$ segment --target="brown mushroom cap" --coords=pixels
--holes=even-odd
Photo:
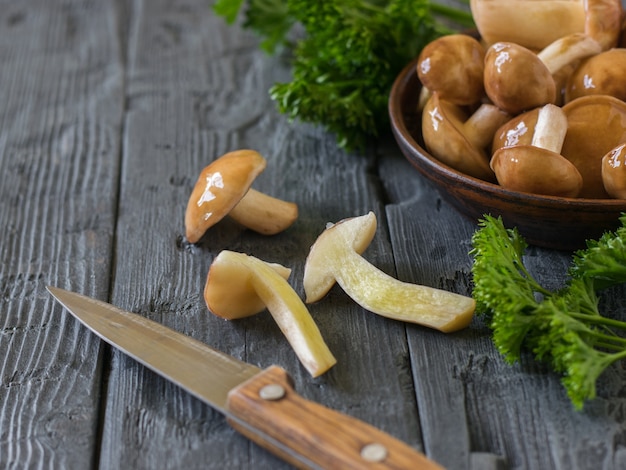
[[[563,108],[568,120],[568,131],[562,149],[561,154],[575,165],[583,177],[583,187],[578,197],[595,198],[608,198],[609,196],[604,187],[601,174],[602,158],[612,149],[622,143],[626,142],[626,103],[616,98],[605,95],[595,95],[582,97],[567,103]]]
[[[494,154],[491,160],[491,165],[501,186],[511,190],[536,194],[567,197],[576,197],[582,187],[582,177],[574,165],[563,157],[560,153],[568,127],[566,116],[562,109],[549,103],[539,110],[537,120],[530,144],[506,146],[499,148]]]
[[[483,79],[484,59],[485,49],[477,40],[467,34],[453,34],[440,37],[426,45],[420,54],[417,66],[417,73],[422,84],[430,91],[439,93],[441,98],[460,105],[469,105],[479,102],[484,95]]]
[[[566,103],[582,96],[593,95],[611,95],[623,101],[626,100],[626,49],[620,48],[614,48],[583,60],[580,64],[569,77],[567,83],[565,90],[565,97]]]
[[[619,199],[626,199],[626,142],[613,149],[602,158],[602,178],[606,191],[611,197]]]
[[[487,181],[495,181],[495,176],[489,165],[489,158],[485,150],[493,136],[493,132],[510,117],[494,106],[486,104],[481,106],[473,116],[468,117],[463,108],[439,98],[438,94],[434,92],[423,110],[422,127],[422,133],[426,147],[434,157],[449,166],[468,175]]]
[[[258,313],[266,309],[266,305],[256,292],[251,279],[252,273],[242,265],[240,260],[241,256],[225,249],[215,258],[209,269],[204,291],[204,299],[210,311],[216,315],[229,320],[244,318]],[[276,263],[265,263],[284,279],[288,279],[291,273],[291,269]]]
[[[554,103],[556,99],[556,87],[550,71],[537,55],[528,49],[513,43],[505,42],[498,42],[490,47],[487,51],[485,57],[484,84],[486,93],[493,103],[501,109],[513,115],[549,103]]]
[[[535,109],[525,112],[514,117],[501,126],[494,134],[492,145],[492,154],[502,147],[509,147],[517,145],[531,145],[533,136],[538,117],[540,107]]]
[[[210,227],[226,216],[248,191],[254,180],[266,167],[266,161],[258,152],[251,150],[238,150],[226,154],[216,160],[202,170],[189,199],[185,215],[186,238],[192,243],[197,242]]]
[[[585,28],[583,32],[598,42],[605,51],[617,46],[620,38],[623,16],[623,8],[621,0],[585,0]]]

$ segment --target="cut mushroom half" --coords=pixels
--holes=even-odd
[[[284,201],[267,195],[251,188],[253,181],[266,167],[267,162],[259,153],[253,150],[239,150],[225,154],[214,161],[202,170],[189,199],[185,215],[185,228],[187,240],[192,243],[198,242],[208,229],[227,215],[245,227],[265,235],[272,235],[287,229],[298,218],[298,208],[295,203]]]
[[[358,304],[366,310],[388,318],[418,324],[445,332],[451,332],[467,327],[473,317],[475,309],[475,302],[472,298],[451,292],[421,285],[403,282],[388,275],[364,259],[361,254],[367,247],[375,235],[377,223],[375,214],[371,212],[362,216],[345,219],[327,228],[318,238],[312,247],[306,261],[303,284],[307,303],[315,302],[324,297],[336,282]]]
[[[214,314],[228,320],[235,320],[256,314],[267,308],[302,364],[313,377],[323,374],[335,364],[336,360],[325,343],[319,330],[307,308],[298,295],[286,280],[290,273],[289,269],[279,264],[272,264],[242,253],[225,250],[219,253],[210,266],[204,291],[204,296],[207,307]]]

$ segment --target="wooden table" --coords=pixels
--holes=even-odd
[[[451,335],[386,319],[362,310],[338,288],[309,308],[338,363],[330,372],[315,380],[303,369],[268,312],[235,323],[218,319],[207,310],[201,295],[210,263],[222,249],[241,251],[294,268],[290,283],[301,294],[304,257],[327,222],[375,211],[379,222],[377,235],[365,255],[374,265],[403,280],[470,294],[470,239],[476,223],[461,217],[411,168],[388,135],[365,153],[347,153],[337,148],[334,138],[315,126],[286,122],[266,93],[274,82],[288,80],[289,72],[280,58],[259,53],[257,39],[238,27],[229,27],[212,13],[206,0],[152,1],[4,1],[0,17],[0,466],[4,468],[202,469],[289,468],[283,463],[236,433],[208,406],[103,343],[74,320],[46,293],[48,283],[94,296],[153,319],[260,367],[277,364],[287,368],[303,396],[371,423],[422,451],[449,469],[626,469],[626,374],[623,363],[605,372],[598,384],[599,397],[580,412],[574,411],[557,377],[531,360],[510,367],[495,350],[488,330],[478,317],[467,329]],[[253,187],[299,204],[300,217],[289,230],[272,238],[257,235],[225,220],[195,246],[185,241],[183,217],[189,194],[201,169],[221,154],[239,148],[254,148],[267,158],[268,166]],[[531,247],[528,259],[541,280],[554,287],[561,284],[571,254]],[[615,289],[605,301],[609,311],[624,307],[625,292]]]

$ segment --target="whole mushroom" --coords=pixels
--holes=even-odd
[[[552,43],[537,54],[526,48],[517,44],[508,42],[498,42],[489,47],[485,55],[484,83],[486,94],[493,103],[508,113],[515,115],[527,110],[542,106],[549,103],[554,104],[557,100],[557,88],[553,75],[567,65],[600,52],[600,45],[594,40],[582,33],[578,33],[561,38]]]
[[[591,198],[606,198],[610,197],[605,188],[602,179],[602,159],[608,152],[626,141],[626,103],[616,98],[606,95],[592,95],[575,99],[563,106],[568,122],[568,129],[561,154],[575,165],[583,177],[583,187],[578,197]]]
[[[568,78],[565,90],[565,101],[568,102],[580,97],[590,95],[610,95],[622,100],[626,100],[626,48],[614,48],[583,60]]]
[[[567,119],[562,109],[552,104],[547,104],[538,111],[537,121],[530,145],[518,145],[500,147],[493,155],[491,165],[497,177],[498,183],[505,188],[516,191],[536,194],[567,197],[577,197],[583,185],[582,177],[574,165],[560,154],[568,127]]]
[[[420,53],[417,64],[417,74],[424,88],[430,92],[437,92],[441,98],[458,105],[471,105],[480,101],[484,95],[483,76],[485,48],[474,38],[465,34],[453,34],[440,37],[426,45]]]
[[[422,133],[426,147],[431,154],[440,161],[451,167],[468,175],[487,181],[495,181],[495,176],[489,165],[489,159],[486,149],[490,144],[495,130],[511,117],[492,104],[483,104],[469,117],[464,108],[439,98],[438,93],[434,93],[425,106],[422,115]]]
[[[251,188],[253,181],[266,168],[266,161],[257,151],[245,149],[227,153],[214,161],[202,170],[189,198],[185,215],[185,232],[189,243],[197,243],[209,228],[228,215],[242,225],[261,234],[272,235],[286,229],[298,218],[298,208],[296,204],[272,197]]]
[[[573,33],[584,32],[585,22],[585,9],[582,1],[526,0],[470,0],[470,6],[474,21],[481,36],[488,46],[498,42],[512,42],[533,50],[540,50],[557,39]]]

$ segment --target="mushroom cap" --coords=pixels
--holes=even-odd
[[[574,165],[562,156],[552,151],[529,145],[517,145],[512,147],[502,147],[495,152],[491,161],[491,165],[501,186],[510,190],[536,194],[566,197],[576,197],[582,188],[583,180],[579,172]]]
[[[254,180],[266,168],[266,161],[258,152],[251,150],[239,150],[225,154],[204,168],[200,174],[189,199],[185,215],[186,238],[192,243],[197,242],[210,227],[226,216],[248,191]]]
[[[422,133],[426,147],[431,154],[440,161],[449,166],[468,175],[487,181],[496,181],[493,172],[489,166],[489,159],[484,149],[475,147],[466,137],[463,132],[463,124],[469,119],[463,108],[439,98],[438,93],[433,93],[423,110],[422,119]]]
[[[484,95],[483,78],[485,48],[474,38],[465,34],[451,34],[436,39],[425,46],[419,56],[417,66],[417,74],[424,87],[430,91],[439,93],[441,98],[459,105],[469,105],[479,102]]]
[[[593,95],[611,95],[623,101],[626,100],[626,49],[620,48],[614,48],[586,59],[577,67],[569,77],[567,83],[565,90],[565,97],[566,103],[582,96]]]
[[[325,296],[336,282],[334,274],[336,263],[341,262],[341,258],[337,256],[338,252],[351,250],[361,255],[368,247],[375,235],[377,226],[377,221],[375,213],[371,211],[366,215],[344,219],[334,224],[330,225],[321,233],[316,241],[311,247],[305,263],[303,282],[307,303],[315,302]]]
[[[568,122],[568,131],[562,149],[561,154],[575,165],[583,177],[583,187],[578,197],[591,198],[608,198],[609,196],[604,187],[601,171],[603,156],[622,143],[626,142],[626,103],[616,98],[606,95],[594,95],[579,98],[570,102],[563,106]]]
[[[618,199],[626,199],[626,143],[618,146],[605,155],[602,160],[602,177],[605,188],[608,194],[612,197]]]
[[[244,261],[247,255],[226,250],[219,253],[210,266],[204,290],[204,297],[207,307],[212,313],[225,319],[232,320],[247,317],[263,311],[266,307],[264,301],[258,296],[251,280],[252,274],[250,269]],[[291,273],[291,269],[275,263],[265,263],[286,280]]]
[[[522,0],[513,2],[509,0],[470,0],[470,6],[474,21],[480,34],[487,46],[502,41],[516,43],[533,50],[540,50],[557,39],[572,33],[583,32],[585,23],[585,11],[582,1],[560,0]]]
[[[514,117],[501,126],[494,134],[492,146],[492,155],[499,149],[503,147],[509,147],[517,145],[531,145],[538,118],[540,108],[536,108],[525,112]]]
[[[485,55],[484,83],[486,94],[496,106],[509,113],[514,115],[536,107],[555,102],[557,97],[555,83],[549,70],[536,54],[523,46],[508,42],[498,42],[489,47]]]

